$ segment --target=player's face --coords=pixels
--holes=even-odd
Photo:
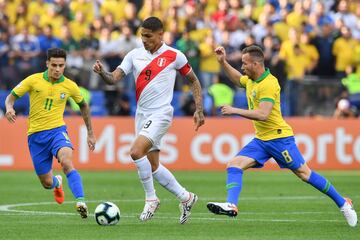
[[[54,58],[52,57],[51,59],[46,62],[48,70],[48,76],[50,80],[55,81],[59,80],[63,74],[65,68],[66,62],[64,58]]]
[[[242,66],[241,68],[244,74],[248,76],[252,79],[254,80],[253,77],[255,76],[254,71],[255,68],[254,68],[257,63],[254,61],[248,53],[244,54],[243,53],[242,60]]]
[[[142,41],[145,49],[153,53],[154,52],[161,46],[162,40],[163,32],[164,31],[160,30],[154,32],[150,30],[145,28],[141,28],[140,30],[141,36]]]

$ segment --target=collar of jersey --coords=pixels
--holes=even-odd
[[[48,70],[47,70],[43,73],[43,77],[46,81],[50,82],[48,76]],[[60,83],[64,81],[64,75],[63,75],[59,78],[60,79],[56,81],[52,84],[59,83]]]
[[[269,68],[265,68],[265,69],[264,73],[257,79],[253,81],[257,83],[258,83],[265,79],[270,73],[270,72]]]
[[[152,55],[158,54],[165,46],[165,44],[163,41],[162,44],[160,48],[156,51],[153,53],[152,54],[149,50],[148,53],[150,53]]]

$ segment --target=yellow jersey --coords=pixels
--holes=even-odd
[[[255,137],[261,140],[265,141],[280,138],[286,137],[293,136],[293,132],[291,127],[287,124],[283,118],[281,113],[280,102],[280,86],[276,77],[274,77],[270,72],[267,68],[264,73],[256,80],[252,80],[246,75],[240,77],[240,85],[246,89],[246,93],[248,104],[250,110],[255,110],[259,108],[259,104],[264,101],[268,101],[273,103],[273,107],[267,121],[260,121],[254,120],[253,122],[255,130]]]
[[[17,98],[24,96],[28,91],[30,98],[30,105],[28,134],[51,129],[65,125],[63,117],[64,112],[67,100],[71,96],[77,104],[82,104],[84,100],[83,96],[80,94],[80,90],[76,83],[69,79],[63,76],[57,81],[53,83],[49,81],[47,71],[31,75],[19,83],[12,91],[11,94]]]

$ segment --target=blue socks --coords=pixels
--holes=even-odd
[[[84,194],[81,177],[79,173],[75,170],[73,170],[67,174],[68,185],[72,192],[74,196],[77,200],[83,200],[84,198]]]
[[[329,196],[336,204],[339,208],[343,206],[345,202],[345,200],[336,190],[328,180],[324,177],[320,175],[313,171],[312,171],[309,179],[308,182],[310,184],[317,189],[322,192]]]
[[[238,168],[232,167],[228,168],[227,169],[227,178],[226,187],[228,195],[227,196],[227,202],[232,203],[236,205],[238,204],[238,200],[242,187],[242,180],[243,170]]]
[[[52,189],[59,186],[59,182],[57,178],[54,176],[52,178],[53,182],[51,188],[49,189]]]

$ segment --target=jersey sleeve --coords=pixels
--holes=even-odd
[[[280,93],[280,87],[278,83],[274,77],[271,81],[266,81],[261,87],[259,94],[259,98],[260,102],[266,101],[269,102],[275,103],[275,101]]]
[[[127,54],[125,56],[123,60],[119,66],[116,68],[119,68],[123,70],[126,75],[130,73],[131,71],[132,73],[133,67],[133,59],[134,51],[137,49],[135,49],[131,51]]]
[[[175,67],[183,76],[189,73],[191,70],[192,69],[186,57],[182,52],[178,51],[175,63]]]
[[[241,76],[239,81],[242,88],[246,88],[247,82],[249,80],[248,76],[244,75],[242,76]]]
[[[80,104],[84,102],[84,98],[81,94],[80,89],[76,83],[74,81],[71,87],[71,93],[70,97],[78,104]]]
[[[27,77],[27,78],[20,82],[11,92],[11,94],[17,98],[21,97],[31,90],[31,85],[32,87],[31,81],[32,83],[32,79],[31,77]]]

